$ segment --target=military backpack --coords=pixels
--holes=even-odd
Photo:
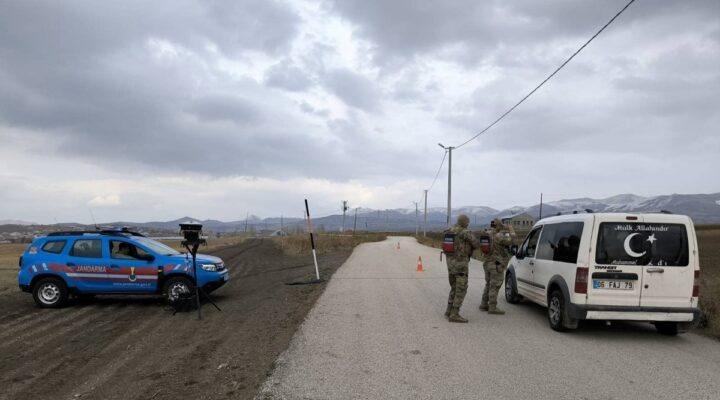
[[[479,238],[481,252],[486,255],[490,254],[492,250],[492,240],[491,236],[487,235],[481,235]]]
[[[446,254],[454,254],[456,249],[455,243],[456,233],[449,230],[444,232],[442,244],[442,251]]]

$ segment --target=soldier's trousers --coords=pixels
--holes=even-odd
[[[462,305],[467,292],[468,282],[468,265],[451,265],[448,262],[448,271],[449,275],[450,291],[448,299],[448,304],[452,304],[452,306],[459,309]]]
[[[495,305],[497,304],[497,298],[499,290],[503,284],[505,272],[505,265],[497,264],[493,261],[489,262],[485,262],[483,266],[485,273],[485,279],[486,283],[482,297],[482,304]]]

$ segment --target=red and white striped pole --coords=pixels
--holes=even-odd
[[[320,280],[318,264],[316,255],[316,251],[313,234],[313,229],[311,221],[308,203],[307,199],[305,199],[305,204],[307,219],[308,226],[308,230],[310,237],[315,268],[316,274],[316,278],[318,281]]]

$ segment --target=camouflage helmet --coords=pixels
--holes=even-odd
[[[497,230],[501,229],[504,226],[502,221],[500,218],[496,218],[492,221],[493,223],[493,227]]]
[[[464,214],[462,214],[458,216],[457,220],[457,224],[462,227],[466,229],[469,225],[470,220],[468,216]]]

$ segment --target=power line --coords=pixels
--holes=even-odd
[[[517,103],[508,110],[488,126],[478,133],[463,143],[455,147],[455,149],[459,149],[468,143],[472,141],[490,129],[501,120],[510,113],[527,99],[555,75],[601,33],[618,17],[636,0],[631,0],[613,17],[598,31],[554,71],[530,92]]]
[[[447,156],[447,151],[445,151],[440,165],[434,178],[432,183],[428,189],[426,190],[430,191],[433,187],[436,182],[444,164],[444,162]]]
[[[442,158],[441,163],[434,178],[432,183],[428,189],[425,191],[429,192],[433,187],[436,182],[444,164],[447,154],[447,151],[446,151]],[[420,202],[420,200],[417,201]]]

